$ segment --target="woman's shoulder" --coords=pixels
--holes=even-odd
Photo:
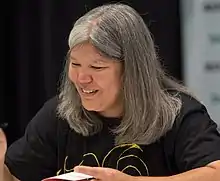
[[[172,92],[173,95],[178,96],[178,97],[181,101],[182,104],[178,114],[177,115],[173,126],[168,135],[170,134],[174,137],[177,135],[180,130],[184,128],[189,130],[193,128],[194,130],[194,125],[197,125],[197,127],[208,124],[217,124],[212,120],[207,107],[201,100],[194,95],[190,93],[182,92],[176,92],[178,91],[174,92],[176,93]]]
[[[194,94],[190,92],[184,92],[172,90],[168,92],[174,96],[179,98],[181,101],[181,108],[178,116],[184,116],[192,112],[197,111],[207,111],[206,107],[202,101]]]
[[[218,150],[219,140],[220,136],[217,130],[217,124],[214,122],[209,114],[205,104],[193,95],[186,93],[181,92],[174,95],[178,96],[182,102],[182,106],[178,115],[172,128],[166,135],[163,140],[164,145],[165,153],[169,161],[170,167],[173,167],[175,169],[185,171],[190,169],[188,168],[195,168],[199,166],[203,166],[219,158],[219,154],[214,150]],[[191,153],[195,153],[192,157]],[[173,163],[175,159],[175,165]]]
[[[58,101],[59,103],[58,99],[59,100],[57,95],[54,96],[49,98],[43,103],[43,108],[47,108],[48,110],[52,110],[56,111],[57,105],[58,107]]]
[[[44,102],[41,107],[35,115],[30,122],[31,125],[35,125],[38,127],[50,128],[50,129],[54,128],[55,129],[58,127],[68,127],[68,124],[66,120],[61,119],[59,115],[58,116],[57,107],[59,103],[59,100],[57,95],[56,95],[52,97],[51,97]]]
[[[171,132],[172,133],[176,134],[182,126],[182,125],[187,123],[187,124],[189,128],[191,124],[188,123],[192,121],[194,122],[197,122],[198,118],[200,120],[198,124],[203,124],[204,120],[208,120],[207,119],[211,120],[208,110],[205,104],[197,97],[192,93],[183,92],[177,91],[172,91],[172,95],[179,98],[181,102],[181,107],[178,114],[177,115],[173,126]],[[202,116],[202,120],[201,118]]]

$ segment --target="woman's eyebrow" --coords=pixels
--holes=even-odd
[[[70,55],[69,58],[73,60],[78,60],[76,58]]]
[[[95,59],[94,58],[93,63],[98,63],[96,64],[103,63],[109,63],[105,60],[101,59]]]
[[[102,64],[103,63],[108,63],[108,61],[101,59],[97,58],[97,59],[92,60],[92,63]],[[72,56],[70,56],[70,59],[72,60],[76,60],[78,59]]]

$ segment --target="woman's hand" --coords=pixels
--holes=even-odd
[[[90,180],[93,181],[97,180],[102,181],[135,181],[135,177],[125,174],[124,173],[119,171],[115,169],[99,167],[94,167],[80,166],[76,166],[74,169],[75,172],[83,173],[89,175],[93,176],[96,179]]]

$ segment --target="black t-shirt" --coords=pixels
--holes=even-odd
[[[183,104],[180,114],[176,119],[175,123],[172,129],[158,141],[149,145],[126,144],[114,146],[114,136],[108,128],[116,125],[119,120],[111,118],[103,118],[103,130],[95,135],[90,137],[84,137],[78,134],[69,128],[67,121],[60,119],[56,116],[56,109],[58,101],[55,97],[45,103],[44,105],[28,125],[24,136],[10,146],[7,152],[5,162],[12,174],[22,181],[39,181],[44,178],[73,171],[74,166],[81,164],[91,166],[100,166],[114,168],[131,175],[162,176],[167,176],[184,172],[196,168],[204,166],[213,161],[220,160],[220,135],[217,130],[217,125],[209,116],[205,107],[193,98],[182,94],[181,97]]]

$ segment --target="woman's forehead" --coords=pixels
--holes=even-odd
[[[87,59],[95,63],[110,63],[115,61],[111,60],[113,59],[103,55],[100,51],[91,44],[89,43],[85,43],[76,46],[71,49],[69,54],[69,58],[73,60]]]

